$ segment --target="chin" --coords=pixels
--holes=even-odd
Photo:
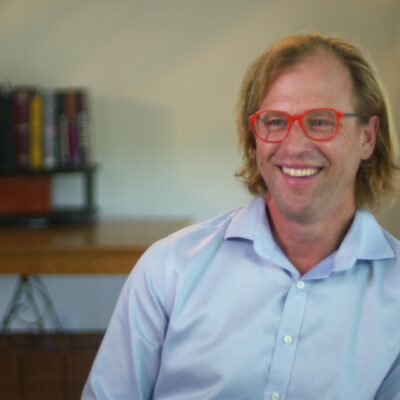
[[[318,214],[317,210],[310,204],[306,205],[300,206],[299,205],[295,207],[291,206],[285,207],[278,207],[281,214],[286,218],[284,219],[290,220],[294,222],[311,222],[315,219]]]

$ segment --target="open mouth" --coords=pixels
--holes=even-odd
[[[282,166],[281,169],[284,174],[289,176],[292,177],[310,177],[316,175],[320,170],[320,168],[290,168]]]

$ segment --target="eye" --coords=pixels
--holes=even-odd
[[[330,126],[332,125],[332,121],[327,120],[329,119],[324,119],[320,118],[318,119],[314,119],[309,121],[311,127],[312,126],[319,127]]]
[[[283,115],[267,113],[260,115],[260,121],[263,126],[269,130],[276,130],[283,129],[287,127],[287,118]]]
[[[330,131],[335,128],[336,124],[336,117],[334,113],[327,111],[321,111],[317,112],[313,112],[309,114],[306,114],[305,119],[305,123],[308,128],[315,131]]]
[[[284,126],[286,125],[286,121],[284,119],[280,118],[275,118],[267,121],[267,125],[272,126]]]

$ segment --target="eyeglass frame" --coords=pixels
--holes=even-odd
[[[333,108],[312,108],[304,111],[300,114],[291,114],[284,111],[268,109],[260,110],[254,113],[248,117],[249,122],[252,128],[252,132],[262,141],[268,143],[278,143],[282,142],[287,138],[294,123],[297,120],[305,136],[312,140],[319,142],[329,141],[334,139],[336,137],[340,127],[340,122],[343,117],[359,117],[359,114],[352,112],[341,112]],[[317,111],[330,111],[334,113],[336,117],[336,129],[333,134],[328,137],[324,138],[315,138],[309,135],[303,121],[305,115],[311,112],[315,112]],[[266,112],[278,113],[285,115],[288,119],[288,123],[287,130],[283,138],[278,140],[268,140],[261,137],[258,132],[257,125],[257,120],[258,116]]]

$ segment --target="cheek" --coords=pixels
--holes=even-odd
[[[261,173],[267,173],[273,168],[274,160],[282,149],[282,146],[278,144],[273,144],[262,142],[257,142],[255,152],[256,164]]]
[[[260,151],[257,147],[256,154],[256,163],[259,170],[261,171],[265,168],[266,162],[265,156],[262,151]]]
[[[268,144],[262,143],[257,142],[255,153],[257,165],[260,166],[264,166],[267,162],[270,156],[271,152],[271,150]]]
[[[261,153],[257,153],[256,156],[256,163],[259,174],[262,176],[264,181],[271,175],[271,166],[266,157],[265,154]]]

